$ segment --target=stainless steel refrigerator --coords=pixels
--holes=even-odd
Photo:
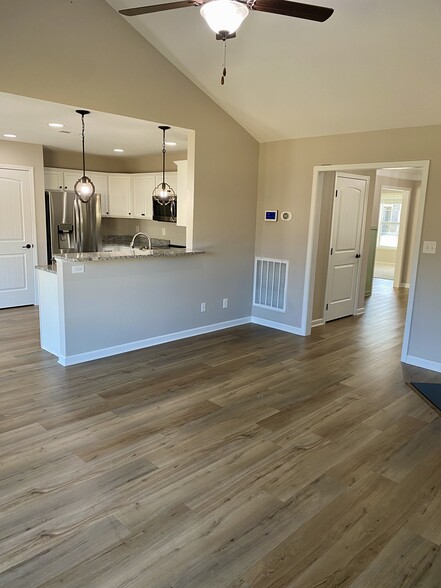
[[[101,250],[102,246],[100,231],[101,227],[101,198],[99,194],[95,194],[87,204],[80,201],[73,191],[50,190],[45,192],[46,220],[48,263],[51,263],[54,254],[93,252]]]

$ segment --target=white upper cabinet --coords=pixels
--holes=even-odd
[[[132,218],[131,203],[131,176],[128,174],[108,174],[108,208],[109,216],[122,218],[125,217]]]
[[[63,170],[57,169],[45,168],[44,173],[44,185],[46,190],[61,190],[64,188],[63,179]]]
[[[152,174],[132,174],[131,178],[132,182],[132,213],[135,218],[148,219],[152,219],[153,212],[152,201],[152,193],[155,187],[155,174],[151,173]]]
[[[96,193],[101,194],[101,217],[132,218],[152,220],[153,215],[152,193],[155,187],[162,182],[162,172],[124,174],[99,172],[85,172],[94,184]],[[166,181],[177,194],[177,224],[181,226],[187,226],[187,203],[188,199],[187,160],[175,161],[177,172],[166,172]],[[75,184],[82,175],[81,170],[72,170],[53,168],[44,168],[45,190],[73,190]]]
[[[108,175],[104,173],[94,172],[90,172],[88,175],[93,183],[95,187],[95,192],[101,195],[101,211],[102,217],[110,216],[109,210],[108,199]]]

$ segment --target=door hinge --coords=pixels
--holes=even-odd
[[[328,310],[329,306],[330,305],[326,304],[326,310]]]
[[[333,255],[333,248],[331,248],[330,255]]]

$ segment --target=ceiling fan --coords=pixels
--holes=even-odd
[[[177,1],[122,10],[118,11],[125,16],[136,16],[151,13],[188,7],[200,7],[201,14],[209,26],[216,34],[216,39],[224,41],[224,58],[223,73],[221,79],[223,85],[226,74],[226,40],[235,37],[237,30],[250,11],[259,11],[321,22],[325,21],[334,13],[333,9],[319,6],[306,4],[288,0],[181,0]]]

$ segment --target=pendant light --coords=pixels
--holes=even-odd
[[[82,202],[87,203],[95,193],[95,187],[92,181],[86,176],[85,163],[85,131],[84,116],[90,114],[90,111],[86,110],[76,110],[76,114],[77,113],[81,115],[82,125],[82,154],[83,174],[81,178],[76,182],[74,188],[75,194],[79,197]]]
[[[165,135],[166,131],[171,128],[168,126],[159,126],[158,128],[162,131],[163,135],[162,154],[162,181],[157,185],[153,191],[152,195],[156,202],[162,205],[167,205],[176,202],[176,193],[171,187],[165,180],[166,154]]]

